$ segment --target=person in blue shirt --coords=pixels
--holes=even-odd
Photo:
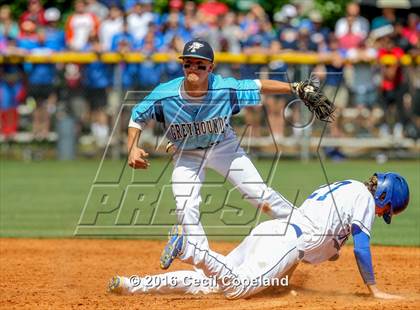
[[[248,38],[243,44],[243,53],[247,55],[262,54],[268,54],[271,43],[271,39],[266,32],[261,31],[256,34],[248,37]],[[261,106],[251,106],[245,108],[244,115],[246,123],[250,126],[248,128],[250,136],[255,137],[261,136],[261,127],[262,110]],[[264,69],[264,66],[261,64],[249,64],[241,64],[240,69],[240,77],[243,79],[257,79]]]
[[[113,66],[113,78],[112,80],[113,86],[111,91],[109,103],[111,111],[113,110],[115,115],[120,115],[120,124],[126,124],[130,117],[130,110],[121,106],[122,103],[127,92],[135,89],[139,64],[127,62],[123,60]],[[135,40],[131,33],[129,33],[127,21],[124,17],[123,27],[123,31],[114,35],[111,41],[111,51],[123,54],[129,53],[134,50]],[[125,125],[118,128],[125,133]],[[121,114],[119,112],[121,108]]]
[[[123,29],[123,31],[114,35],[112,38],[111,43],[111,51],[113,52],[117,52],[119,51],[119,47],[121,44],[123,42],[128,45],[130,50],[133,48],[135,41],[134,43],[134,38],[129,32],[128,33],[126,20],[124,20]]]
[[[334,137],[338,137],[343,135],[343,124],[342,113],[348,104],[349,94],[344,77],[344,71],[345,61],[347,57],[347,51],[339,47],[339,42],[335,35],[331,34],[328,41],[329,41],[327,55],[331,58],[331,62],[325,65],[325,69],[321,69],[326,72],[323,90],[325,94],[331,98],[334,98],[334,102],[336,109],[336,121],[331,124],[331,135]]]
[[[167,21],[162,25],[163,40],[166,45],[176,36],[180,37],[186,42],[192,39],[191,31],[190,31],[182,24],[180,19],[180,15],[172,13],[168,17]]]
[[[35,102],[35,107],[33,115],[32,131],[36,139],[47,139],[50,129],[51,117],[50,112],[54,109],[48,109],[55,104],[56,93],[55,86],[57,75],[57,71],[54,64],[44,63],[38,64],[24,63],[24,70],[27,76],[28,88],[28,97],[32,98]],[[39,32],[35,23],[30,20],[22,22],[22,31],[16,41],[17,47],[22,49],[27,53],[40,53],[51,52],[43,46],[42,36]]]
[[[147,57],[143,62],[139,64],[138,69],[138,80],[140,89],[145,90],[150,90],[156,85],[160,82],[164,67],[163,64],[154,62],[149,57],[155,53],[159,52],[162,46],[163,42],[161,37],[158,32],[155,32],[155,24],[149,24],[149,29],[144,38],[137,43],[136,48],[143,54]]]
[[[201,201],[200,190],[205,178],[206,168],[211,168],[226,178],[242,193],[244,198],[273,218],[287,218],[294,207],[290,202],[273,189],[267,186],[244,150],[240,147],[239,142],[230,124],[231,117],[247,106],[260,104],[261,94],[295,93],[301,83],[288,83],[272,80],[237,80],[233,78],[223,78],[212,73],[214,66],[214,53],[212,48],[207,42],[197,39],[186,43],[181,58],[184,72],[184,76],[159,85],[143,100],[132,109],[132,115],[129,123],[127,144],[128,150],[128,165],[135,169],[147,169],[150,165],[147,152],[138,145],[141,133],[149,121],[153,120],[164,126],[166,138],[170,141],[167,148],[168,152],[173,152],[174,169],[172,176],[172,187],[175,200],[178,223],[182,225],[185,233],[191,236],[191,240],[203,249],[208,248],[208,242],[200,220],[199,208]],[[169,267],[174,257],[173,241],[164,249],[161,259],[161,266],[164,270]],[[180,258],[185,261],[191,261],[194,256],[192,252],[185,252]]]
[[[311,31],[311,40],[320,46],[321,42],[324,46],[329,43],[329,39],[331,31],[329,28],[324,26],[323,23],[323,18],[319,11],[315,10],[309,13],[309,18],[312,24]]]
[[[17,109],[20,102],[24,101],[25,93],[25,89],[23,83],[23,70],[21,64],[2,64],[0,67],[0,133],[6,137],[10,137],[17,133],[19,122],[19,117]],[[9,37],[7,42],[13,45],[14,39]]]
[[[287,103],[294,99],[290,94],[282,94],[280,95],[271,95],[265,96],[266,101],[265,104],[267,108],[266,113],[272,135],[276,139],[282,138],[285,134],[285,120],[286,116],[283,112]],[[280,60],[273,60],[268,63],[268,70],[267,74],[269,79],[271,79],[286,82],[293,78],[294,67],[289,67],[288,64]],[[280,42],[274,39],[271,43],[270,52],[273,54],[280,54],[282,49]]]
[[[106,64],[98,60],[85,65],[82,74],[82,82],[85,87],[85,93],[86,99],[90,106],[91,131],[95,139],[96,145],[100,148],[105,147],[109,137],[109,132],[108,117],[106,110],[108,103],[108,89],[111,85],[112,73],[112,65]],[[85,51],[93,52],[99,55],[103,51],[98,37],[91,37]]]
[[[283,49],[288,50],[296,50],[297,48],[298,34],[298,30],[295,26],[291,25],[288,19],[280,19],[277,24],[276,30],[278,37]]]
[[[183,76],[183,70],[182,66],[178,60],[177,57],[182,50],[183,46],[184,46],[184,42],[181,37],[174,36],[168,45],[164,47],[163,52],[168,53],[170,58],[169,61],[164,64],[164,68],[166,75],[167,80],[171,80]]]
[[[59,28],[58,24],[61,14],[57,8],[52,7],[45,10],[44,17],[47,23],[47,25],[41,30],[42,38],[42,43],[43,47],[47,48],[53,51],[61,51],[66,48],[65,43],[65,36],[64,31]]]
[[[113,79],[114,86],[121,87],[123,93],[133,88],[135,84],[136,77],[138,69],[138,64],[132,63],[121,62],[114,66],[114,71],[119,71],[116,73],[114,73],[114,81]],[[123,54],[128,53],[134,50],[136,42],[133,36],[129,33],[128,28],[127,21],[128,20],[124,19],[123,26],[123,31],[114,35],[111,41],[111,52],[118,52]],[[119,84],[121,85],[114,85]]]

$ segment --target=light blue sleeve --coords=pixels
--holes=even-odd
[[[162,103],[165,98],[173,97],[178,95],[178,91],[183,78],[182,76],[181,78],[177,78],[165,83],[160,84],[147,96],[140,102],[133,107],[131,117],[130,123],[129,127],[136,127],[142,129],[147,122],[153,119],[160,123],[165,123],[165,118],[163,112],[163,108]]]
[[[234,78],[224,78],[219,75],[213,75],[214,80],[213,85],[213,89],[228,89],[230,93],[230,103],[232,107],[232,114],[238,113],[243,107],[257,105],[261,102],[260,90],[260,86],[253,80],[248,79],[238,80]]]
[[[148,97],[147,97],[143,100],[135,105],[132,110],[130,123],[128,127],[133,127],[141,129],[144,129],[145,126],[150,120],[155,118],[155,112],[154,105],[155,101]]]
[[[237,84],[236,91],[237,96],[238,104],[241,109],[246,106],[258,105],[260,103],[261,99],[260,92],[260,88],[254,80],[251,80],[247,79],[245,80],[237,80]]]

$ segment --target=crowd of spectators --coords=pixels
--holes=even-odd
[[[289,65],[280,61],[272,61],[267,64],[231,64],[221,63],[216,66],[217,73],[243,78],[269,78],[292,81],[306,78],[311,71],[321,79],[325,91],[337,104],[337,120],[332,124],[330,134],[336,137],[352,135],[420,137],[420,65],[402,66],[400,61],[404,54],[420,55],[420,24],[418,15],[406,11],[404,20],[398,19],[394,9],[383,9],[383,14],[370,21],[360,15],[360,6],[355,3],[348,4],[345,16],[336,21],[335,30],[324,26],[322,15],[312,7],[300,5],[298,0],[286,5],[269,17],[260,5],[254,4],[247,12],[235,12],[223,3],[210,0],[198,5],[194,1],[170,0],[168,11],[162,14],[155,13],[152,0],[105,1],[89,0],[75,0],[73,12],[63,20],[60,10],[53,7],[44,8],[39,0],[29,0],[27,10],[17,20],[13,19],[9,6],[3,5],[0,9],[0,52],[4,55],[24,55],[30,53],[47,53],[63,51],[88,52],[139,52],[147,56],[157,52],[167,53],[173,56],[168,63],[157,63],[147,60],[139,64],[131,63],[108,64],[97,61],[86,65],[74,64],[4,63],[0,65],[1,135],[11,136],[19,130],[17,106],[25,102],[33,105],[31,130],[36,138],[44,139],[52,129],[52,118],[60,102],[70,106],[80,125],[80,130],[92,133],[99,146],[105,145],[109,134],[110,116],[121,101],[120,94],[128,90],[150,90],[160,82],[183,75],[177,57],[186,41],[199,37],[209,42],[217,52],[242,53],[249,55],[259,53],[271,55],[290,50],[317,54],[328,61],[327,65],[322,64],[303,69],[298,65]],[[245,111],[244,120],[251,125],[253,136],[267,135],[266,126],[260,126],[267,120],[273,134],[277,137],[297,134],[285,125],[285,117],[300,118],[298,112],[288,116],[283,113],[288,96],[272,96],[265,98],[268,113],[264,114],[261,107]],[[376,60],[389,59],[390,54],[398,59],[381,64]],[[351,123],[345,120],[349,115],[356,115]]]

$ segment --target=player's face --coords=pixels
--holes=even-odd
[[[183,65],[184,74],[186,78],[190,83],[194,83],[199,84],[207,80],[208,75],[213,69],[213,64],[209,61],[197,58],[184,58],[182,65]]]
[[[387,204],[384,208],[380,208],[377,206],[375,206],[375,212],[377,216],[382,216],[386,213],[389,212],[391,207],[389,203],[388,206]]]

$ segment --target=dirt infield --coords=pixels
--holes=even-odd
[[[402,301],[378,301],[367,296],[367,291],[358,273],[351,246],[347,246],[343,249],[341,258],[336,262],[330,262],[316,266],[301,264],[296,271],[287,290],[269,289],[250,299],[230,301],[217,294],[203,296],[181,295],[152,295],[114,296],[106,293],[106,285],[109,278],[114,274],[129,275],[135,274],[142,275],[160,273],[158,261],[164,242],[156,241],[113,240],[84,240],[0,239],[0,308],[52,308],[148,309],[277,309],[281,308],[342,309],[368,308],[373,309],[393,308],[404,309],[420,309],[420,248],[374,247],[373,254],[378,286],[388,292],[400,294],[406,298]],[[234,243],[211,242],[211,246],[216,250],[225,253],[234,247]],[[170,270],[191,268],[177,261]],[[295,290],[298,294],[292,294],[290,290]]]

